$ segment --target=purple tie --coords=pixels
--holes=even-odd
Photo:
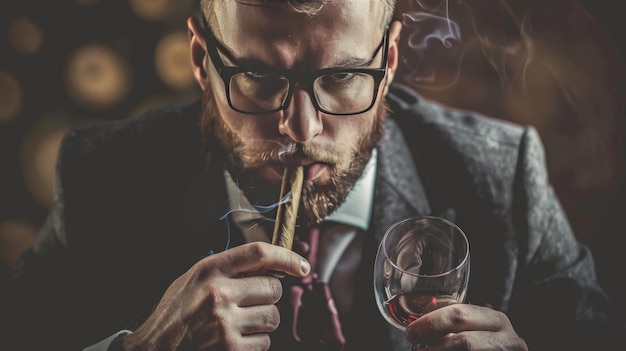
[[[281,325],[289,323],[292,337],[299,350],[327,350],[340,351],[344,349],[345,338],[342,332],[338,313],[331,295],[328,284],[320,280],[317,273],[317,258],[320,229],[314,226],[308,232],[308,247],[308,251],[303,253],[311,263],[312,273],[296,282],[283,294],[283,299],[289,298],[289,304],[283,307],[291,309],[281,314]],[[302,243],[297,243],[293,244],[295,251]]]

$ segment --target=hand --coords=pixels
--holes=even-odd
[[[123,344],[125,350],[252,350],[267,350],[270,345],[270,338],[268,334],[276,329],[281,319],[276,305],[282,294],[282,284],[276,277],[270,275],[267,271],[277,271],[299,277],[306,276],[310,270],[310,265],[305,259],[288,249],[262,242],[255,242],[239,246],[205,258],[198,262],[169,286],[156,308],[143,324],[132,333],[124,337]]]
[[[435,310],[422,316],[410,324],[406,329],[406,336],[410,343],[425,343],[429,346],[423,350],[433,351],[440,350],[516,350],[529,351],[526,343],[515,332],[508,317],[503,313],[490,308],[467,304],[453,304]]]

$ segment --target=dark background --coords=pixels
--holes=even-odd
[[[620,222],[626,213],[624,182],[624,99],[626,88],[624,77],[625,26],[622,12],[603,1],[529,0],[506,1],[480,0],[450,7],[452,19],[459,23],[463,36],[462,61],[433,59],[434,54],[422,56],[419,60],[437,67],[434,82],[414,85],[423,95],[454,107],[474,110],[493,117],[536,126],[545,144],[549,174],[579,240],[589,245],[596,256],[600,281],[617,304],[624,312],[621,261],[625,232]],[[71,128],[97,120],[128,118],[150,107],[170,101],[196,99],[200,92],[192,78],[186,46],[186,17],[195,10],[195,0],[19,0],[0,2],[0,177],[0,259],[3,271],[30,245],[52,202],[53,169],[60,138]],[[410,56],[401,71],[412,72]]]

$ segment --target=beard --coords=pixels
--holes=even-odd
[[[292,142],[284,144],[262,140],[254,141],[244,141],[225,124],[220,115],[211,91],[207,90],[203,93],[202,102],[203,107],[200,126],[204,143],[215,139],[223,150],[224,166],[251,204],[266,207],[278,203],[280,194],[280,184],[274,184],[261,177],[259,170],[264,166],[281,164],[281,159],[286,156],[304,157],[327,165],[329,173],[329,181],[322,184],[313,181],[305,181],[302,188],[301,203],[299,207],[298,222],[303,225],[310,225],[320,222],[340,206],[345,200],[349,192],[360,177],[371,156],[374,147],[382,137],[384,132],[384,120],[389,110],[388,105],[383,101],[378,104],[375,120],[370,131],[358,145],[345,145],[348,149],[338,152],[342,145],[335,145],[331,150],[317,145]],[[347,157],[351,159],[346,169],[336,166]]]

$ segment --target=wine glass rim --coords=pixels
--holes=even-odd
[[[387,230],[381,241],[381,249],[387,261],[396,269],[408,275],[419,277],[438,277],[446,275],[458,270],[468,262],[470,254],[469,245],[469,241],[464,231],[456,224],[444,218],[436,216],[415,216],[406,218],[395,223],[390,227]],[[433,220],[438,221],[455,228],[459,232],[460,232],[467,249],[463,258],[455,267],[438,274],[422,274],[410,272],[398,266],[390,259],[384,244],[385,240],[394,228],[409,221],[416,221],[419,220]]]

